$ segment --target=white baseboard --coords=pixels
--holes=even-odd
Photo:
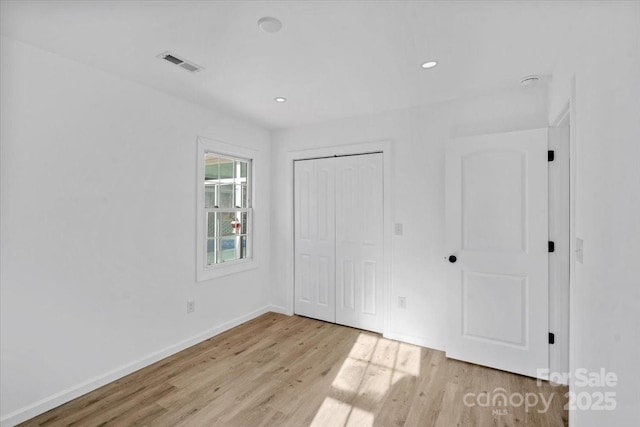
[[[427,348],[440,351],[446,350],[441,346],[434,343],[426,339],[421,337],[417,337],[409,335],[405,335],[396,333],[384,333],[382,337],[390,339],[416,345]]]
[[[270,311],[279,312],[284,307],[272,306],[267,306],[231,320],[211,329],[174,344],[124,366],[88,380],[80,384],[59,392],[25,407],[6,415],[0,419],[0,427],[14,426],[83,395],[98,388],[181,351],[208,339]]]
[[[269,311],[273,312],[287,315],[291,316],[293,315],[293,311],[285,307],[277,305],[272,305],[268,306]]]

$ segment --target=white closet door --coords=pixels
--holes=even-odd
[[[295,253],[295,312],[301,315],[335,323],[335,209],[334,158],[296,161],[294,165]]]
[[[336,323],[382,333],[383,324],[383,154],[372,154],[335,158],[336,182],[336,216]]]
[[[380,153],[344,157],[296,161],[294,166],[295,252],[295,312],[301,315],[358,328],[379,332],[383,330],[383,296],[383,157]]]

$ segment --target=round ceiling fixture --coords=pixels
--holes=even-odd
[[[282,97],[278,97],[274,98],[275,102],[282,103],[286,102],[287,100],[286,98]]]
[[[536,85],[540,79],[540,76],[536,75],[530,75],[522,78],[520,81],[521,86],[526,87],[531,87]]]
[[[268,33],[274,33],[280,31],[282,27],[282,22],[277,19],[273,17],[264,17],[259,19],[257,23],[261,30]]]
[[[424,63],[420,66],[424,69],[429,69],[435,67],[438,63],[435,61],[429,61]]]

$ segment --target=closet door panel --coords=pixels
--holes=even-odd
[[[298,314],[335,323],[335,192],[334,159],[330,158],[294,162],[294,218],[295,224],[294,239],[294,270],[294,298],[295,312]]]
[[[337,270],[336,287],[337,300],[336,313],[336,323],[382,333],[383,323],[383,167],[382,154],[369,154],[365,155],[343,157],[335,159],[336,180],[335,184],[336,198],[336,266]]]

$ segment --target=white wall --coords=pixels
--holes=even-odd
[[[570,372],[584,368],[596,372],[601,368],[617,374],[619,381],[614,388],[578,388],[572,383],[572,392],[592,394],[607,391],[616,392],[616,411],[571,411],[570,424],[579,426],[632,425],[638,421],[640,396],[640,272],[640,174],[640,2],[615,3],[609,2],[603,4],[591,4],[574,29],[555,71],[550,93],[549,120],[554,120],[574,91],[572,141],[575,156],[572,162],[576,175],[575,235],[584,240],[584,263],[574,264],[571,288]]]
[[[444,149],[450,137],[547,126],[546,89],[502,91],[493,96],[350,119],[274,132],[272,152],[267,131],[3,37],[1,43],[0,139],[1,255],[1,416],[7,423],[25,418],[136,367],[264,310],[268,302],[291,310],[292,254],[281,251],[292,238],[292,196],[287,151],[390,139],[392,143],[392,221],[404,224],[404,235],[393,237],[391,334],[434,348],[444,348],[445,297],[444,270]],[[640,400],[640,262],[640,172],[640,3],[608,3],[605,10],[596,2],[574,28],[552,79],[547,116],[554,119],[575,88],[573,140],[576,147],[576,234],[585,241],[585,264],[575,264],[571,295],[571,369],[603,367],[618,374],[617,411],[572,411],[572,425],[627,425],[637,418],[637,404]],[[195,188],[196,134],[257,149],[263,173],[257,181],[257,222],[256,255],[262,260],[260,269],[199,284],[195,282]],[[186,315],[186,300],[196,300],[196,314]],[[407,309],[397,309],[397,296],[407,297]]]
[[[445,146],[451,137],[545,127],[547,111],[547,89],[544,83],[535,88],[527,89],[517,88],[498,92],[494,95],[428,107],[397,111],[376,115],[342,120],[274,132],[272,138],[273,149],[272,188],[271,196],[278,211],[273,217],[272,250],[274,259],[272,285],[273,303],[292,310],[293,256],[283,250],[292,239],[293,222],[292,209],[291,165],[287,161],[287,152],[314,148],[386,140],[391,141],[391,192],[392,212],[390,222],[404,224],[404,236],[392,236],[391,323],[386,335],[438,349],[444,349],[446,325],[446,295],[444,249],[444,166]],[[397,302],[399,296],[406,297],[407,309],[399,309]]]
[[[3,37],[1,43],[1,277],[1,402],[3,425],[19,421],[116,377],[265,310],[268,302],[269,252],[269,214],[270,145],[268,132],[218,113],[206,110],[140,85]],[[256,178],[256,226],[255,255],[262,261],[259,269],[202,283],[195,283],[196,135],[256,149],[262,175]],[[195,299],[196,313],[186,315],[186,300]]]

